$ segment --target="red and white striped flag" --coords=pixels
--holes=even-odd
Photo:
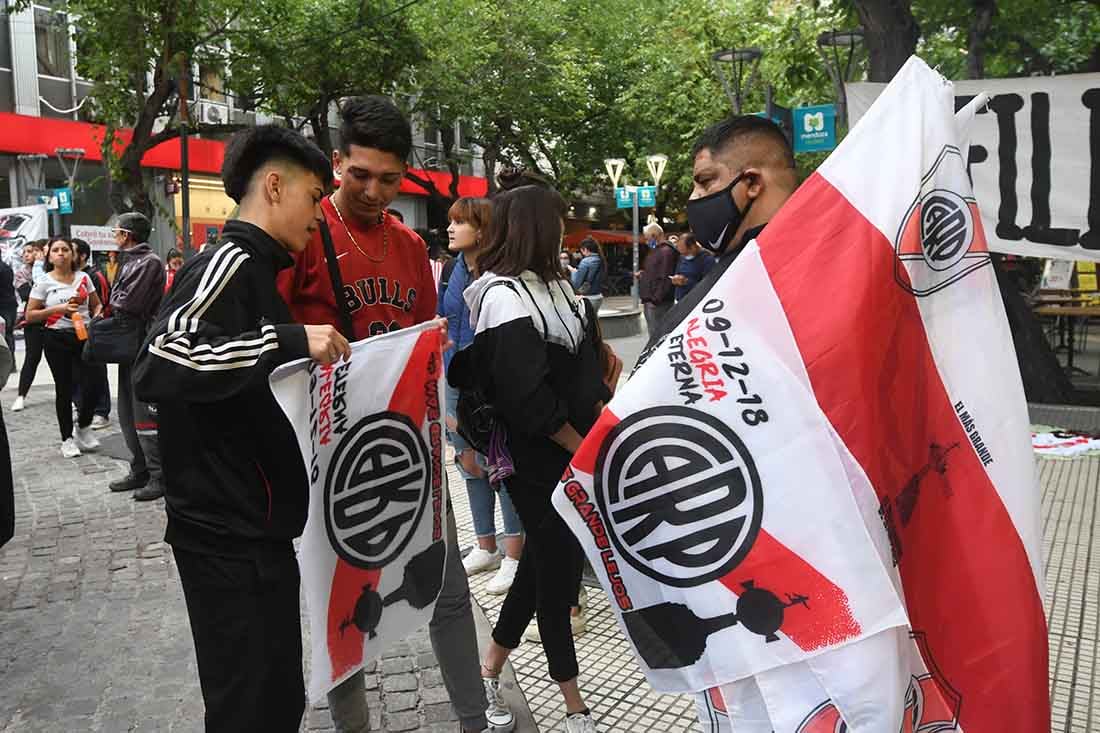
[[[311,482],[308,517],[298,555],[310,623],[312,650],[309,695],[315,703],[340,682],[430,620],[442,583],[446,553],[446,487],[443,467],[442,364],[438,326],[428,323],[354,343],[351,360],[327,367],[305,360],[282,366],[271,375],[272,390],[295,430]]]
[[[808,733],[922,731],[1040,731],[1049,728],[1046,627],[1043,613],[1038,498],[1024,398],[1010,335],[967,173],[966,131],[976,104],[955,115],[951,84],[913,57],[840,146],[737,259],[695,312],[657,348],[612,402],[588,437],[554,498],[619,608],[621,623],[650,681],[659,689],[703,692],[699,710],[708,716],[719,707],[750,718],[765,708],[770,719],[732,729]]]

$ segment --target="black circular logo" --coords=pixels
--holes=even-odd
[[[627,417],[610,432],[601,448],[594,478],[595,495],[612,542],[627,562],[638,571],[669,586],[686,587],[700,585],[725,575],[740,563],[752,547],[760,527],[763,506],[761,485],[755,465],[743,442],[729,426],[712,415],[686,407],[664,406],[642,410]]]
[[[972,210],[966,201],[952,190],[936,189],[924,196],[920,205],[920,221],[922,249],[926,263],[933,269],[939,271],[948,270],[962,260],[969,250],[974,237],[974,226]]]
[[[403,550],[413,536],[429,499],[431,486],[430,454],[420,431],[405,415],[386,411],[363,418],[342,437],[331,458],[324,487],[325,525],[332,545],[340,557],[354,566],[367,569],[385,566]]]

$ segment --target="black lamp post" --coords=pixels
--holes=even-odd
[[[735,114],[741,114],[743,102],[757,78],[759,63],[763,53],[759,48],[751,47],[740,49],[726,49],[715,52],[711,57],[712,63]]]
[[[848,110],[845,83],[849,80],[855,55],[855,48],[863,43],[864,33],[861,28],[840,31],[834,30],[822,33],[817,40],[817,47],[835,87],[837,103],[837,119],[843,123],[844,127],[848,129]],[[829,49],[832,53],[831,57],[826,53]],[[844,59],[842,63],[842,54],[845,50]]]

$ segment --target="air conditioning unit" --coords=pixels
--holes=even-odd
[[[199,104],[199,121],[203,124],[218,125],[229,123],[229,109],[227,105],[202,100]]]

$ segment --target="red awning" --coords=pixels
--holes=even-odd
[[[86,160],[102,161],[101,143],[105,135],[105,126],[89,123],[0,112],[0,152],[16,154],[45,154],[53,157],[55,148],[84,148]],[[188,145],[190,171],[219,175],[224,157],[225,143],[215,140],[192,138]],[[180,140],[174,139],[161,144],[147,152],[142,160],[143,167],[180,170]],[[484,196],[487,191],[487,179],[461,175],[458,188],[460,196]],[[443,193],[449,190],[450,173],[412,169],[421,176],[431,178]],[[427,196],[426,192],[408,179],[403,179],[400,192],[412,195]],[[117,135],[124,141],[128,141],[132,134],[129,129],[119,130]]]
[[[615,244],[624,244],[629,245],[633,243],[633,235],[632,231],[614,230],[602,230],[586,229],[567,234],[563,240],[563,246],[570,248],[576,248],[584,238],[591,237],[604,245]]]

